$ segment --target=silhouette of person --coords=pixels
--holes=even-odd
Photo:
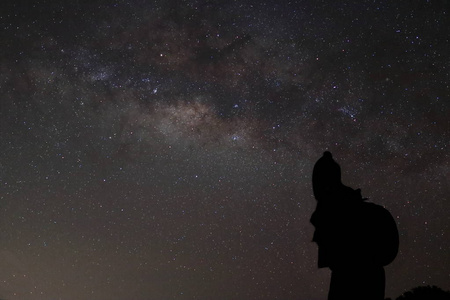
[[[383,266],[389,264],[396,256],[398,249],[398,232],[395,222],[389,212],[379,205],[366,202],[367,198],[362,198],[360,189],[355,190],[341,183],[341,168],[333,158],[331,152],[325,152],[321,158],[315,164],[312,177],[313,192],[317,202],[316,209],[312,215],[310,221],[315,227],[313,240],[318,246],[318,268],[328,267],[332,270],[328,300],[344,299],[349,300],[355,299],[376,300],[383,300],[385,289],[385,274]]]

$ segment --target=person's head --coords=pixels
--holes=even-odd
[[[314,196],[318,201],[322,200],[326,200],[331,194],[333,189],[342,184],[341,181],[341,170],[339,165],[333,158],[330,152],[326,151],[320,159],[316,163],[313,170],[313,174],[312,179]]]

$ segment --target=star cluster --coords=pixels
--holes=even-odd
[[[308,221],[315,207],[310,181],[313,164],[327,149],[342,166],[344,183],[362,190],[365,197],[388,208],[396,219],[401,236],[400,255],[387,269],[386,295],[394,298],[413,287],[428,284],[450,289],[449,256],[449,114],[450,110],[449,9],[447,1],[411,1],[406,4],[386,1],[135,1],[83,2],[36,1],[26,6],[9,0],[1,3],[0,102],[1,159],[0,164],[0,299],[323,299],[328,291],[329,271],[317,269],[317,247],[311,242],[313,227]]]

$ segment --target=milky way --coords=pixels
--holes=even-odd
[[[27,6],[3,0],[0,11],[1,50],[0,55],[1,123],[0,200],[0,298],[11,299],[325,299],[328,289],[330,270],[317,269],[317,249],[312,240],[313,227],[308,221],[315,207],[311,186],[312,165],[327,149],[342,166],[344,183],[362,190],[363,195],[389,209],[397,222],[401,240],[399,256],[387,269],[386,296],[394,298],[419,285],[434,285],[450,290],[449,146],[450,80],[449,1],[408,1],[408,5],[381,1],[152,1],[128,1],[57,3],[43,0]]]

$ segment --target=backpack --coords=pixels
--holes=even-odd
[[[369,202],[361,202],[360,218],[362,225],[361,227],[362,239],[365,245],[363,251],[367,251],[372,261],[379,265],[385,266],[391,263],[396,257],[398,253],[399,243],[399,236],[396,222],[389,211],[382,206]]]

